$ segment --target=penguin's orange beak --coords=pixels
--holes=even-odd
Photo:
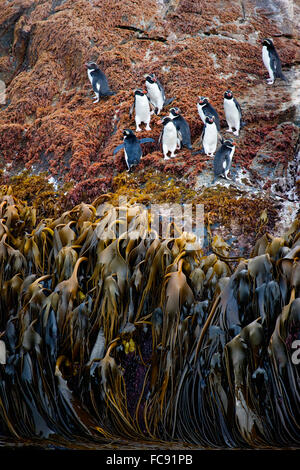
[[[163,123],[161,119],[160,121],[159,119],[158,124],[162,124]]]
[[[232,143],[235,147],[236,143],[236,142],[232,142]]]
[[[83,65],[87,68],[88,68],[88,64],[86,63]]]

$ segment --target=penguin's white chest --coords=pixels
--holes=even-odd
[[[89,80],[90,80],[91,84],[92,84],[92,79],[93,81],[92,76],[92,72],[93,71],[89,70],[87,72]]]
[[[217,129],[215,123],[207,125],[206,125],[204,134],[203,139],[203,147],[206,154],[214,153],[216,149],[217,145],[218,137]]]
[[[177,143],[177,131],[173,123],[174,122],[170,122],[164,126],[163,136],[162,141],[163,145],[166,145],[169,149],[176,147]]]
[[[152,104],[156,107],[160,109],[162,109],[164,103],[164,99],[162,94],[161,91],[156,83],[152,83],[146,82],[147,89],[150,100]]]
[[[204,114],[202,106],[198,103],[197,102],[197,106],[198,112],[200,117],[203,122],[204,123],[205,123],[206,115]]]
[[[88,70],[88,77],[90,81],[90,82],[92,85],[93,86],[94,77],[92,76],[92,72],[95,70]],[[96,88],[99,92],[100,90],[100,82],[97,82],[96,84]]]
[[[224,99],[224,109],[226,120],[229,126],[237,128],[235,127],[237,126],[240,120],[240,114],[233,100],[234,99],[227,100],[229,99]]]
[[[262,59],[264,64],[268,71],[271,78],[274,76],[273,71],[271,67],[270,56],[268,50],[266,46],[263,46],[262,49]]]
[[[150,112],[150,108],[148,99],[146,95],[142,96],[137,96],[136,99],[135,107],[136,115],[140,120],[142,122],[146,122],[149,118]]]
[[[270,67],[270,59],[267,47],[265,46],[263,46],[262,49],[262,56],[263,62],[266,68],[269,69]]]

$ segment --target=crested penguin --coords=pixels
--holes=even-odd
[[[214,107],[210,104],[209,99],[206,97],[199,97],[199,102],[198,100],[197,106],[198,112],[204,124],[205,124],[205,117],[209,115],[215,117],[215,123],[217,127],[218,131],[220,131],[220,120],[217,112]]]
[[[87,69],[87,73],[95,94],[96,99],[93,103],[99,102],[101,96],[110,96],[116,93],[110,89],[107,79],[105,75],[94,62],[89,62],[85,64]]]
[[[214,158],[214,177],[213,184],[217,178],[221,176],[226,179],[228,179],[228,173],[231,167],[233,155],[235,151],[235,147],[236,143],[232,139],[224,140],[221,146],[217,151]]]
[[[205,124],[202,135],[202,143],[203,149],[205,154],[212,157],[216,150],[218,142],[218,131],[215,122],[215,117],[213,116],[206,116],[205,120]]]
[[[138,139],[135,135],[133,131],[129,129],[125,129],[123,132],[123,143],[117,147],[115,149],[113,153],[115,155],[119,150],[124,149],[124,155],[128,170],[127,171],[129,172],[133,166],[138,165],[142,156],[142,149],[140,144],[151,142],[155,142],[155,140],[151,138]]]
[[[229,127],[226,132],[233,132],[234,135],[238,136],[240,129],[246,124],[242,119],[242,111],[240,106],[237,100],[235,99],[231,90],[227,90],[224,94],[224,111],[226,120]],[[235,131],[232,130],[234,127]]]
[[[150,102],[154,108],[157,115],[159,115],[164,106],[166,106],[172,102],[175,99],[173,98],[166,99],[164,88],[154,73],[145,76],[146,80],[146,86]]]
[[[265,66],[269,74],[269,79],[267,79],[267,83],[271,85],[278,78],[283,79],[281,80],[287,81],[287,79],[282,72],[281,63],[279,56],[277,52],[273,43],[272,39],[263,39],[262,44],[262,59]]]
[[[169,116],[173,121],[177,129],[179,141],[179,148],[183,147],[182,146],[192,150],[191,138],[191,134],[189,124],[181,114],[179,107],[175,107],[170,109]]]
[[[162,141],[162,145],[164,157],[165,161],[169,159],[168,152],[171,152],[171,158],[175,157],[175,151],[177,147],[178,139],[177,133],[177,129],[173,121],[169,116],[165,116],[165,117],[157,123],[163,124],[163,128],[159,138],[159,142]]]
[[[151,130],[150,125],[151,116],[149,100],[148,96],[146,91],[140,89],[136,89],[134,93],[134,102],[131,107],[129,115],[132,115],[134,108],[135,110],[135,114],[136,132],[141,131],[140,125],[142,122],[146,124],[146,130]]]

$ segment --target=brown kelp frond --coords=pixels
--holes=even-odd
[[[299,254],[299,224],[295,223],[285,234],[275,237],[267,233],[257,240],[250,259],[230,256],[230,245],[208,227],[211,234],[207,250],[195,243],[195,234],[182,231],[173,223],[168,226],[166,238],[151,227],[151,218],[146,208],[123,202],[119,206],[79,204],[57,218],[37,220],[30,212],[31,208],[11,194],[2,197],[0,230],[1,348],[6,351],[0,355],[0,402],[1,432],[6,436],[50,436],[55,433],[69,440],[78,435],[97,441],[117,436],[129,439],[177,439],[205,446],[240,446],[295,445],[299,442],[299,372],[294,363],[294,342],[299,339],[299,303],[300,287]]]

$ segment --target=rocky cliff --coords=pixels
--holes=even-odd
[[[64,1],[2,0],[0,16],[0,79],[7,85],[0,113],[0,393],[0,440],[19,443],[33,439],[44,446],[116,447],[124,438],[134,444],[172,447],[174,439],[180,445],[226,448],[299,448],[299,354],[296,348],[300,338],[299,129],[299,47],[297,31],[299,11],[284,0],[221,1],[161,0],[117,0]],[[185,149],[177,152],[177,158],[165,161],[158,141],[161,130],[160,116],[152,115],[151,132],[141,131],[140,137],[153,137],[156,143],[146,143],[141,163],[128,175],[122,151],[114,156],[113,150],[121,143],[123,128],[136,128],[129,114],[135,87],[144,87],[144,74],[154,72],[190,124],[194,149],[200,147],[202,127],[196,105],[198,95],[208,96],[221,116],[221,134],[227,135],[222,103],[224,90],[231,88],[241,105],[246,125],[237,141],[230,182],[212,183],[212,159]],[[135,202],[146,204],[167,202],[203,204],[208,242],[204,249],[191,243],[195,234],[179,231],[166,240],[149,229],[149,212]],[[269,87],[261,56],[261,38],[273,37],[288,82],[277,81]],[[91,89],[84,65],[89,59],[97,62],[106,74],[115,94],[92,104]],[[121,235],[113,231],[114,226],[125,229]],[[126,196],[128,204],[119,201],[119,196]]]
[[[187,202],[204,203],[206,220],[225,234],[232,233],[239,247],[253,240],[253,227],[259,228],[262,222],[269,231],[279,230],[283,219],[288,224],[295,215],[299,192],[299,85],[298,7],[282,0],[223,1],[157,0],[146,1],[116,0],[65,1],[59,0],[6,0],[0,13],[0,79],[6,83],[6,100],[0,110],[0,158],[3,192],[11,184],[17,196],[34,203],[43,216],[82,201],[90,202],[105,193],[123,194],[138,202]],[[123,128],[135,128],[134,120],[128,116],[135,88],[144,86],[144,75],[153,71],[164,85],[167,97],[177,97],[172,105],[178,106],[189,123],[194,147],[200,147],[202,127],[196,105],[198,96],[208,96],[221,116],[222,134],[227,137],[223,108],[223,92],[230,87],[241,104],[247,125],[238,138],[232,171],[233,183],[212,185],[212,159],[202,155],[193,155],[186,149],[179,151],[176,159],[164,161],[158,140],[160,133],[159,116],[154,115],[151,122],[152,132],[143,131],[139,135],[153,137],[157,143],[144,145],[144,158],[132,174],[127,175],[123,152],[113,155],[113,149],[121,143]],[[265,37],[273,37],[289,83],[278,81],[273,87],[266,84],[267,72],[262,64],[260,40]],[[115,95],[93,105],[90,84],[83,64],[89,60],[96,61],[108,78]]]

